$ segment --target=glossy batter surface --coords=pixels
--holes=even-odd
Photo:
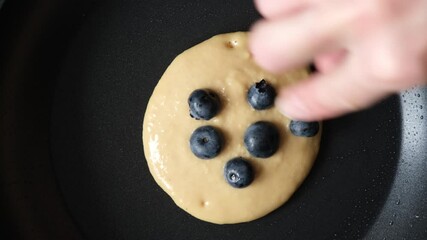
[[[297,137],[291,134],[288,127],[290,120],[279,113],[275,107],[260,111],[255,110],[247,103],[246,94],[251,85],[264,79],[278,89],[307,76],[306,70],[293,71],[283,75],[273,75],[260,69],[252,59],[247,47],[247,33],[239,32],[218,35],[183,52],[171,63],[160,80],[151,97],[145,114],[143,126],[143,140],[145,154],[151,174],[162,189],[167,192],[178,206],[195,217],[209,222],[221,224],[251,221],[265,215],[279,207],[290,198],[310,171],[318,151],[321,133],[313,137]],[[251,156],[244,146],[244,134],[249,125],[258,121],[271,121],[279,128],[281,140],[279,150],[270,158],[256,158]],[[190,150],[189,140],[192,133],[197,127],[211,125],[221,130],[225,138],[224,147],[218,156],[209,160],[198,159]],[[202,88],[217,92],[221,100],[221,109],[218,115],[208,121],[191,118],[189,114],[188,98],[192,91]],[[248,159],[255,169],[255,180],[246,188],[238,189],[231,187],[224,178],[223,169],[226,161],[239,156]]]

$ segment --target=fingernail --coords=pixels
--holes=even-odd
[[[282,94],[276,99],[275,103],[278,109],[282,114],[288,118],[296,120],[302,120],[307,117],[310,113],[308,107],[297,97],[291,94]]]

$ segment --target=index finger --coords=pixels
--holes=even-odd
[[[315,75],[309,79],[299,82],[292,86],[282,89],[276,101],[277,106],[282,113],[290,118],[307,121],[317,121],[339,116],[349,112],[360,110],[369,106],[392,92],[382,82],[373,80],[370,78],[368,73],[359,68],[360,64],[353,62],[348,62],[343,66],[341,66],[337,69],[328,73]]]
[[[262,67],[269,71],[278,73],[305,65],[315,56],[323,52],[327,52],[333,49],[337,49],[342,48],[342,43],[348,33],[346,26],[350,21],[354,20],[358,11],[357,7],[352,6],[346,1],[334,1],[334,5],[330,2],[324,6],[316,5],[316,8],[311,8],[295,15],[269,21],[269,20],[260,21],[254,25],[250,33],[249,46],[255,60]]]

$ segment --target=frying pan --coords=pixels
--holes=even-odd
[[[184,1],[138,1],[134,0],[74,1],[39,0],[35,1],[6,1],[0,12],[0,61],[1,157],[0,162],[1,194],[1,239],[427,239],[427,88],[414,88],[391,97],[369,109],[325,122],[320,153],[310,174],[288,203],[265,217],[251,222],[231,225],[216,225],[195,219],[177,207],[173,202],[155,183],[148,170],[142,149],[141,126],[148,99],[158,80],[172,59],[182,51],[216,34],[245,30],[259,17],[251,1],[224,0]]]

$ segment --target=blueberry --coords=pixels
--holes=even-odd
[[[223,138],[220,132],[215,128],[211,126],[203,126],[196,129],[192,134],[190,138],[190,147],[193,154],[199,158],[204,159],[210,159],[216,157],[220,152],[222,148],[223,144]]]
[[[199,89],[192,92],[189,97],[188,102],[190,110],[190,116],[198,120],[202,119],[204,120],[208,120],[215,116],[218,112],[220,108],[220,101],[218,95],[212,91],[204,89]]]
[[[260,121],[249,126],[245,133],[244,139],[244,143],[246,148],[252,156],[262,158],[266,158],[272,156],[277,150],[279,146],[280,135],[278,130],[274,124],[268,122]]]
[[[247,96],[247,100],[252,107],[257,110],[261,110],[271,108],[269,107],[273,106],[276,95],[275,89],[263,79],[259,82],[251,86],[248,92]]]
[[[249,186],[253,180],[254,176],[252,167],[250,163],[246,160],[240,157],[239,157],[231,159],[227,162],[224,168],[224,176],[226,180],[232,187],[237,188],[243,188]]]
[[[315,136],[318,133],[319,129],[319,123],[317,122],[311,122],[297,121],[291,120],[289,127],[290,130],[292,134],[296,136],[309,137]]]

